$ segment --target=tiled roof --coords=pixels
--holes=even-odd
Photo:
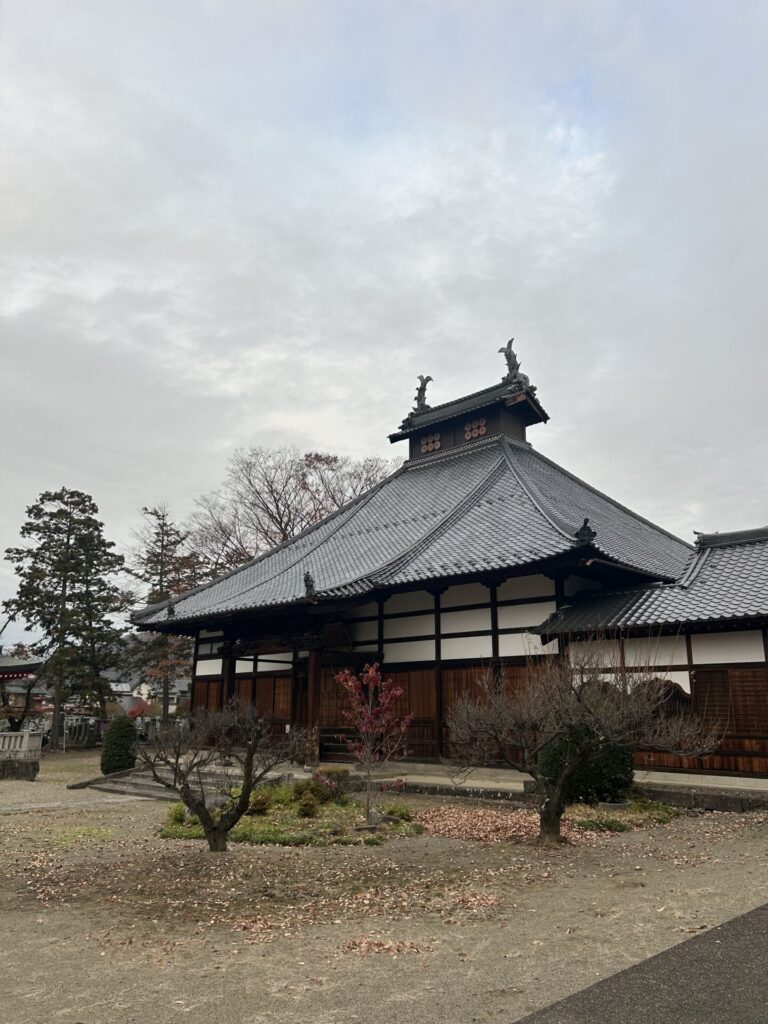
[[[307,600],[304,573],[312,574],[318,600],[366,594],[378,589],[467,574],[518,568],[572,551],[582,544],[574,535],[587,516],[596,534],[591,554],[628,566],[655,579],[676,579],[690,557],[692,548],[601,494],[534,451],[529,445],[498,436],[407,463],[374,489],[298,537],[257,558],[219,580],[176,598],[173,611],[175,622],[205,619],[232,612],[288,605]],[[163,605],[144,610],[134,618],[142,628],[168,621],[168,609]]]
[[[568,635],[695,623],[715,622],[724,620],[768,618],[768,528],[737,533],[700,535],[698,548],[687,569],[676,583],[601,594],[580,599],[551,616],[537,631],[545,635]]]

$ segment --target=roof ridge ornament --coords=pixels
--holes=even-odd
[[[582,525],[574,534],[574,539],[583,545],[591,544],[597,536],[596,530],[589,526],[589,518],[585,517]]]
[[[528,390],[535,392],[536,389],[531,386],[529,377],[521,372],[520,367],[520,363],[512,347],[514,341],[514,337],[507,342],[506,346],[501,347],[498,352],[504,355],[507,366],[507,373],[501,380],[508,382],[514,391],[521,391]]]
[[[306,571],[303,578],[304,582],[306,598],[310,601],[317,601],[317,593],[314,578],[310,571]]]
[[[413,412],[421,412],[430,410],[431,406],[426,403],[426,390],[428,383],[432,382],[433,378],[429,376],[418,375],[418,379],[420,383],[416,390],[415,401]]]

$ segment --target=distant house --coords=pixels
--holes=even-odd
[[[701,536],[695,547],[653,524],[538,453],[528,440],[528,430],[549,419],[509,344],[505,352],[508,371],[500,383],[433,408],[426,404],[424,378],[413,409],[389,441],[408,443],[409,460],[385,481],[302,534],[209,584],[142,611],[133,619],[139,628],[196,638],[192,707],[216,708],[235,694],[281,722],[319,726],[321,747],[330,746],[343,724],[343,695],[334,678],[338,670],[376,660],[403,689],[412,721],[408,748],[419,758],[440,758],[446,749],[445,716],[455,695],[490,665],[513,681],[524,682],[528,663],[606,633],[618,658],[655,663],[726,736],[719,752],[699,760],[642,754],[644,765],[768,774],[768,529]]]
[[[18,658],[2,654],[2,648],[0,648],[0,708],[5,707],[10,711],[23,709],[29,691],[31,696],[33,710],[40,707],[47,692],[47,687],[36,679],[42,664],[41,660],[34,658]]]

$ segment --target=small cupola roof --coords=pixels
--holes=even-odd
[[[512,347],[514,339],[510,339],[506,346],[498,350],[505,357],[507,372],[500,382],[492,386],[434,407],[426,403],[426,389],[433,377],[419,375],[414,407],[402,422],[398,431],[388,436],[391,443],[409,438],[411,458],[462,445],[490,436],[503,434],[525,442],[526,427],[549,420],[548,415],[537,399],[535,386],[531,385],[529,377],[520,371],[520,364]]]

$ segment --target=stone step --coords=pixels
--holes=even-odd
[[[137,798],[163,800],[171,802],[178,802],[178,796],[171,791],[157,784],[152,787],[145,785],[136,785],[126,781],[115,780],[114,782],[107,782],[94,784],[88,788],[103,792]]]

